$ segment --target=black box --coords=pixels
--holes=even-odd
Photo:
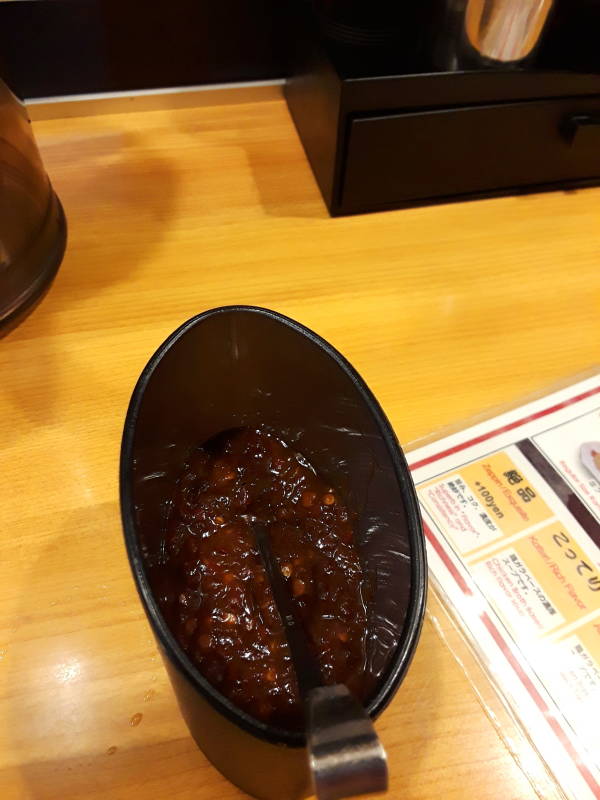
[[[587,186],[600,183],[600,75],[549,69],[485,69],[449,72],[395,72],[393,61],[367,48],[334,48],[313,37],[302,42],[302,58],[284,88],[289,108],[329,211],[334,216],[485,196]]]

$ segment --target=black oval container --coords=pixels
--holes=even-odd
[[[390,425],[375,398],[351,365],[330,345],[314,333],[286,317],[261,308],[234,306],[215,309],[194,317],[175,331],[153,355],[136,384],[127,414],[122,442],[120,476],[121,510],[127,550],[138,591],[159,646],[185,720],[198,746],[224,775],[248,793],[267,800],[295,800],[311,792],[304,735],[264,725],[245,714],[212,687],[191,662],[166,625],[153,592],[152,567],[158,557],[173,484],[190,448],[228,428],[267,425],[308,458],[312,465],[340,491],[347,505],[358,513],[357,542],[373,595],[369,606],[368,673],[372,690],[366,708],[375,718],[391,700],[408,667],[419,637],[426,597],[425,548],[416,496],[407,465]]]

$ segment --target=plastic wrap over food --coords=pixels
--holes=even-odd
[[[424,605],[426,577],[422,531],[414,489],[402,452],[380,406],[352,367],[330,346],[310,331],[275,313],[248,307],[229,307],[205,313],[183,325],[154,356],[139,381],[142,387],[131,449],[134,454],[132,482],[137,531],[146,570],[159,557],[173,486],[190,449],[224,431],[239,427],[266,427],[304,456],[326,478],[356,514],[355,534],[370,594],[367,610],[369,627],[366,669],[371,686],[367,708],[374,715],[388,702],[407,666],[418,636]]]

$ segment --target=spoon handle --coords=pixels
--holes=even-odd
[[[268,531],[264,525],[258,522],[253,522],[253,530],[262,561],[270,582],[276,606],[282,620],[294,667],[301,696],[305,699],[311,690],[323,685],[323,681],[320,667],[316,658],[310,649],[307,637],[297,618],[290,592],[286,585],[272,552]]]
[[[307,749],[314,790],[318,800],[337,800],[358,795],[386,791],[388,784],[387,758],[370,718],[363,707],[344,685],[324,686],[321,671],[317,660],[310,648],[305,631],[298,622],[291,597],[272,552],[268,531],[262,523],[254,522],[253,528],[258,548],[273,591],[274,599],[283,623],[301,695],[305,703]]]
[[[307,698],[307,744],[310,768],[312,775],[314,792],[319,800],[333,800],[360,795],[386,791],[388,787],[388,774],[386,753],[375,731],[372,721],[365,710],[344,685],[322,687],[311,690]]]

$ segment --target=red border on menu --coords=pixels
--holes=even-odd
[[[486,612],[482,612],[480,618],[500,651],[517,676],[539,710],[543,715],[549,727],[560,742],[595,797],[600,800],[600,785],[586,765],[582,762],[576,749],[561,725],[512,652],[503,635]],[[594,395],[600,394],[600,385],[587,391],[549,407],[485,433],[409,465],[412,471],[481,443],[574,404]],[[423,522],[425,536],[465,596],[472,596],[473,592],[438,538],[428,525]]]
[[[474,446],[501,434],[512,430],[562,409],[596,394],[600,393],[600,386],[578,395],[548,408],[532,414],[518,420],[469,440],[456,445],[413,464],[409,464],[411,471],[420,468],[443,458]]]

